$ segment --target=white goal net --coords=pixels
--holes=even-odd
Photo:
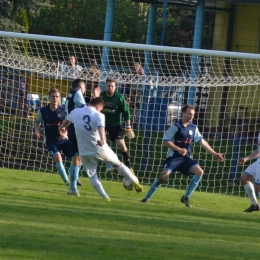
[[[48,103],[47,94],[49,89],[54,87],[60,89],[62,98],[66,97],[73,79],[81,78],[87,81],[88,90],[99,84],[103,89],[106,78],[114,78],[117,82],[117,91],[123,94],[129,104],[136,138],[126,142],[129,149],[131,163],[142,184],[151,184],[161,171],[163,162],[166,158],[166,147],[162,147],[162,137],[165,130],[180,118],[180,111],[183,104],[194,104],[196,109],[195,123],[205,138],[215,150],[225,154],[225,163],[218,163],[198,145],[194,146],[193,156],[206,171],[199,188],[204,191],[231,194],[245,194],[239,183],[240,175],[244,168],[237,165],[237,158],[247,156],[255,147],[260,123],[259,102],[260,90],[259,61],[260,55],[254,54],[191,49],[78,39],[4,32],[0,32],[0,85],[1,93],[0,110],[1,166],[5,167],[47,172],[57,172],[53,162],[44,147],[43,140],[35,139],[33,126],[37,110]],[[177,173],[164,185],[180,189],[186,189],[188,179]],[[99,170],[102,179],[122,180],[117,174],[105,174],[102,163]],[[68,61],[70,55],[76,56],[78,69],[72,68]],[[132,70],[136,62],[142,67],[139,72]],[[121,153],[112,142],[112,147],[121,159]],[[93,68],[93,61],[99,68]]]

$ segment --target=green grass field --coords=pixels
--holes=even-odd
[[[35,172],[10,170],[1,168],[0,173],[0,199],[1,203],[0,218],[0,259],[112,259],[163,259],[259,259],[260,253],[260,212],[247,213],[241,212],[250,205],[248,198],[199,192],[195,192],[192,197],[192,209],[186,207],[179,201],[184,191],[162,188],[158,191],[150,202],[145,204],[139,202],[145,195],[124,190],[120,182],[102,181],[105,188],[112,200],[109,204],[103,200],[90,185],[88,178],[80,178],[84,185],[80,189],[81,197],[70,196],[66,194],[67,187],[62,182],[59,175]],[[148,190],[148,186],[144,186],[144,193]]]

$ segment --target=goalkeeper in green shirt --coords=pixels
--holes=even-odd
[[[124,138],[125,134],[129,139],[135,138],[135,134],[131,128],[130,119],[130,113],[129,108],[126,102],[124,97],[120,93],[116,92],[116,81],[113,79],[107,79],[106,82],[105,91],[100,92],[100,97],[104,100],[105,104],[104,108],[101,112],[105,115],[105,128],[110,137],[110,140],[116,142],[122,153],[125,164],[131,171],[134,174],[133,170],[131,166],[130,161],[128,150],[125,143]],[[115,167],[108,165],[107,166],[106,172],[113,171]],[[121,120],[122,116],[125,122],[125,132],[122,127],[122,122]]]

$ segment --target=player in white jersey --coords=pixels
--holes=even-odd
[[[60,130],[65,127],[67,127],[70,123],[74,124],[78,145],[79,153],[83,165],[86,172],[90,178],[92,185],[97,192],[105,199],[110,200],[108,196],[105,192],[100,181],[99,180],[96,171],[98,164],[100,160],[111,165],[117,169],[119,173],[123,175],[126,178],[133,182],[133,186],[137,192],[142,192],[142,187],[139,183],[137,177],[132,174],[128,167],[119,161],[117,156],[109,146],[106,142],[105,125],[105,116],[100,112],[104,106],[104,101],[100,98],[93,98],[90,102],[88,107],[78,108],[80,109],[75,109],[69,114],[60,127]]]
[[[244,186],[245,191],[247,194],[251,202],[251,206],[245,210],[243,211],[245,212],[249,212],[258,211],[260,208],[256,196],[255,191],[257,192],[259,199],[260,197],[260,134],[259,132],[258,139],[258,148],[252,152],[252,153],[247,156],[243,158],[238,158],[238,163],[241,165],[252,159],[258,158],[256,161],[248,166],[243,173],[240,178],[241,182]],[[255,182],[255,188],[251,181],[253,178]]]

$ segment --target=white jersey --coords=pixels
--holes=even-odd
[[[81,72],[83,68],[81,66],[77,65],[74,67],[67,65],[65,65],[63,70],[62,73],[63,77],[74,79],[79,78]]]
[[[105,127],[105,115],[97,111],[94,107],[89,106],[72,110],[71,113],[67,116],[67,120],[74,124],[78,144],[79,154],[81,156],[90,155],[94,155],[94,154],[98,155],[103,154],[108,146],[106,142],[103,146],[97,146],[97,142],[100,138],[98,131],[98,127]]]

